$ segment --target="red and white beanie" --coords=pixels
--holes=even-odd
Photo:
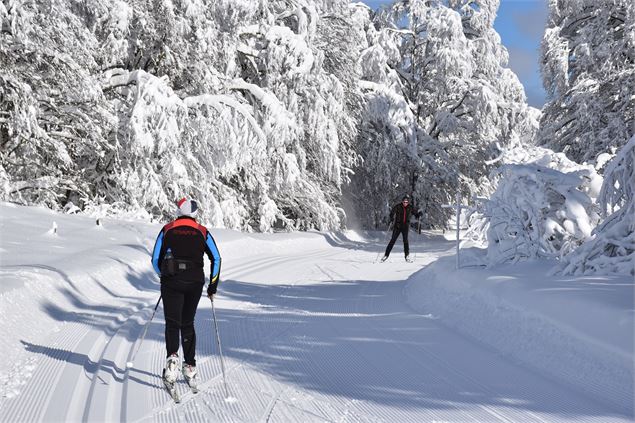
[[[182,197],[177,203],[178,210],[177,211],[177,216],[188,216],[194,218],[196,217],[198,209],[197,201],[187,199]]]

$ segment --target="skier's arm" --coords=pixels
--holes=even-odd
[[[396,205],[391,209],[390,216],[390,221],[389,226],[393,226],[394,222],[396,221],[397,209],[397,205]]]
[[[419,209],[415,209],[413,205],[413,214],[418,218],[420,218],[422,215],[423,214],[421,210]]]
[[[154,269],[157,275],[161,276],[160,266],[162,245],[163,245],[163,230],[161,230],[156,240],[153,252],[151,261]]]
[[[221,259],[220,254],[213,238],[209,232],[208,232],[206,236],[206,252],[211,262],[210,284],[208,288],[208,294],[213,294],[216,292],[219,278],[220,274],[221,263]]]

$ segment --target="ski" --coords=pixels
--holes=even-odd
[[[175,402],[176,403],[180,403],[181,399],[176,388],[176,384],[174,383],[169,382],[164,379],[163,378],[163,382],[165,387],[169,394]]]

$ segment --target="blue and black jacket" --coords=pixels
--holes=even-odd
[[[152,262],[154,269],[161,278],[161,283],[177,287],[185,283],[199,283],[204,284],[205,279],[203,254],[207,254],[211,262],[210,286],[212,292],[216,292],[221,269],[221,258],[214,239],[205,227],[197,223],[195,219],[186,216],[182,216],[164,226],[157,237],[152,256]],[[169,276],[162,270],[163,259],[169,248],[178,265],[176,274]]]

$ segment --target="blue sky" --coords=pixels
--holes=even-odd
[[[510,55],[509,67],[516,73],[523,84],[527,95],[529,104],[535,107],[541,108],[545,101],[545,94],[539,72],[539,51],[545,23],[548,15],[547,0],[501,0],[497,16],[494,25]],[[392,2],[388,0],[362,0],[371,7],[376,8]]]

